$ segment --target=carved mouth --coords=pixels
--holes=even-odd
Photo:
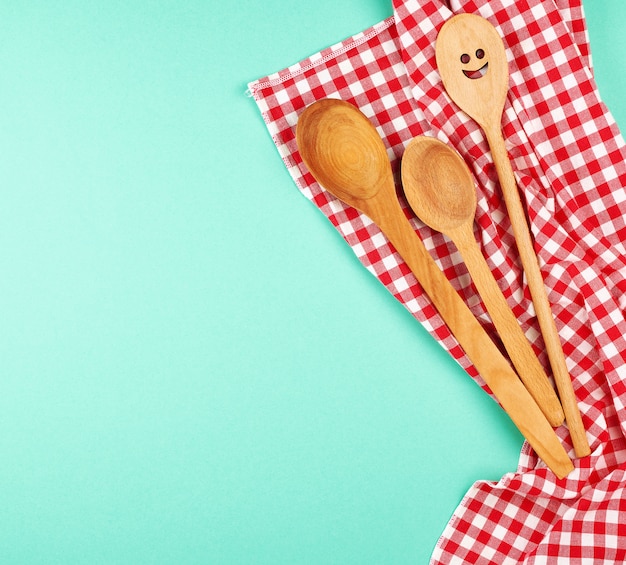
[[[474,71],[468,70],[463,70],[464,75],[469,78],[474,80],[480,78],[484,76],[486,72],[488,67],[488,63],[485,63],[485,65],[479,69]]]

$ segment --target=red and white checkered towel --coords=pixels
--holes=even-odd
[[[404,148],[414,135],[431,134],[455,147],[472,169],[478,189],[477,227],[482,251],[546,370],[550,370],[485,137],[479,127],[452,103],[445,93],[436,67],[434,46],[439,27],[456,12],[476,13],[492,21],[504,39],[509,63],[510,88],[503,118],[503,131],[528,214],[537,252],[592,451],[589,457],[574,460],[576,468],[566,479],[558,480],[525,443],[517,471],[506,475],[497,483],[480,481],[470,489],[447,526],[433,554],[432,564],[475,563],[589,564],[626,562],[626,292],[626,146],[593,81],[588,40],[581,0],[394,0],[394,16],[289,68],[249,85],[282,158],[300,190],[329,218],[366,268],[414,315],[486,391],[490,392],[400,257],[372,222],[319,187],[302,162],[295,143],[295,127],[300,111],[316,100],[330,96],[351,102],[370,118],[384,139],[396,175]],[[498,338],[457,251],[447,239],[413,218],[413,225],[438,264],[488,332]],[[567,450],[574,456],[566,426],[556,430]]]

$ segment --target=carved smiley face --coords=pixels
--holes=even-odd
[[[489,64],[488,60],[485,60],[485,49],[479,48],[474,51],[473,56],[468,53],[464,53],[459,57],[462,64],[461,70],[466,77],[474,80],[484,77],[487,71]]]
[[[495,115],[494,108],[503,108],[508,88],[508,64],[503,41],[495,27],[487,20],[477,15],[466,13],[453,16],[441,27],[436,42],[435,50],[437,66],[444,86],[448,94],[459,107],[481,124],[491,115]]]

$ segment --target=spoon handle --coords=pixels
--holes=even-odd
[[[590,454],[590,449],[569,373],[546,291],[520,196],[499,124],[484,127],[498,175],[524,271],[527,277],[529,288],[553,373],[576,455],[581,458]]]
[[[375,221],[410,268],[459,343],[503,408],[538,455],[559,478],[563,478],[573,470],[573,465],[553,429],[532,397],[510,365],[434,261],[404,215],[393,193],[382,201],[375,198],[364,202],[362,210]]]
[[[564,415],[560,402],[545,372],[503,294],[485,260],[475,239],[472,227],[473,223],[464,223],[450,235],[461,254],[473,280],[514,366],[523,383],[537,403],[552,426],[556,427],[563,423]]]

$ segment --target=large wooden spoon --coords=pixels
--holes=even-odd
[[[475,239],[473,228],[476,205],[476,193],[471,174],[465,163],[455,151],[435,138],[421,136],[413,139],[406,148],[402,162],[402,182],[405,194],[412,209],[421,220],[430,227],[447,235],[454,243],[461,254],[513,364],[522,380],[550,423],[555,427],[563,423],[564,415],[560,402],[544,370],[501,291]]]
[[[375,128],[361,112],[349,103],[331,98],[312,103],[299,117],[296,132],[296,139],[300,154],[306,166],[319,183],[334,195],[368,216],[376,223],[408,265],[464,350],[503,407],[537,453],[559,478],[566,476],[574,467],[551,426],[512,368],[435,263],[408,221],[397,199],[393,177],[386,149]]]
[[[522,263],[527,279],[532,298],[575,451],[578,457],[587,456],[590,450],[569,373],[535,252],[525,213],[505,145],[501,129],[501,120],[508,88],[508,64],[502,39],[492,24],[482,17],[472,14],[459,14],[451,18],[442,27],[436,40],[436,61],[445,89],[453,101],[482,127],[491,150]]]

